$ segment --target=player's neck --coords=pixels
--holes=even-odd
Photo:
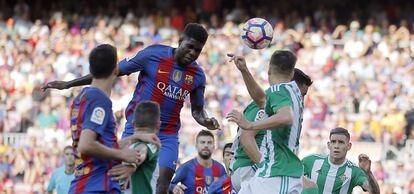
[[[139,127],[141,128],[137,128],[133,129],[135,130],[135,133],[155,133],[155,129],[147,127]]]
[[[335,158],[331,156],[329,156],[329,159],[332,164],[337,165],[342,165],[346,159],[347,158]]]
[[[198,162],[199,163],[204,167],[208,168],[212,166],[213,162],[211,158],[207,159],[203,159],[199,156],[196,157],[198,158],[196,158]]]
[[[101,90],[109,97],[111,96],[112,85],[112,81],[111,81],[108,79],[93,79],[91,85],[91,87],[93,87],[97,88]]]
[[[269,78],[269,82],[271,86],[283,83],[287,83],[291,81],[290,80],[287,76],[272,76],[270,77]]]

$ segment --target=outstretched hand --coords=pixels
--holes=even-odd
[[[233,54],[230,53],[226,55],[231,58],[229,62],[235,61],[234,62],[235,64],[238,69],[243,72],[243,71],[247,71],[248,70],[245,59],[243,56],[237,56]]]
[[[235,123],[241,128],[245,130],[251,130],[251,123],[248,121],[246,119],[242,113],[236,110],[233,110],[228,114],[226,118],[227,118],[229,122],[233,122]]]
[[[371,171],[371,161],[369,157],[365,154],[360,154],[358,158],[359,158],[359,167],[365,171],[367,173]]]
[[[66,81],[53,81],[51,82],[50,82],[45,85],[41,88],[43,92],[44,91],[45,91],[50,88],[53,89],[57,89],[61,90],[64,89],[68,89],[68,86]]]

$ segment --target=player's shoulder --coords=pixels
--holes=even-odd
[[[279,84],[276,84],[271,86],[266,90],[266,94],[269,95],[277,94],[279,95],[288,94],[288,90],[287,88],[288,86],[289,88],[288,83],[283,83]]]
[[[111,103],[111,101],[110,99],[104,92],[97,88],[91,87],[87,87],[89,88],[84,88],[84,92],[82,92],[81,97],[83,99],[87,102],[93,103],[91,102],[97,103],[95,102],[104,103]]]
[[[168,51],[173,48],[171,47],[166,45],[158,44],[154,44],[152,45],[151,45],[145,48],[146,50],[157,51]]]
[[[358,165],[349,160],[347,160],[345,165],[350,168],[357,170],[362,170]]]
[[[221,167],[223,167],[223,165],[219,162],[213,159],[213,165],[217,165]]]
[[[303,158],[302,160],[305,161],[311,161],[321,159],[326,159],[327,157],[327,155],[317,154],[312,154],[310,155],[309,155]]]

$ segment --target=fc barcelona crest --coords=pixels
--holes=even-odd
[[[173,75],[173,79],[175,82],[179,82],[182,78],[182,72],[178,70],[174,70]]]
[[[207,184],[208,185],[209,185],[213,182],[213,178],[210,176],[205,176],[205,180]]]
[[[185,83],[188,85],[191,85],[193,82],[193,76],[189,75],[186,75],[185,79]]]

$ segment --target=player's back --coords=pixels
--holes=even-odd
[[[151,194],[156,192],[156,183],[159,176],[158,158],[159,152],[158,148],[154,144],[138,141],[130,146],[131,149],[137,149],[140,145],[144,145],[147,149],[146,154],[147,158],[142,164],[138,166],[135,172],[131,175],[130,184],[132,193],[137,194]]]
[[[85,87],[78,96],[75,97],[71,106],[71,112],[70,117],[71,121],[72,137],[73,143],[72,143],[75,159],[75,179],[72,181],[69,193],[94,192],[106,192],[114,190],[120,190],[118,182],[113,182],[107,174],[108,170],[120,162],[117,161],[105,160],[95,157],[83,155],[79,152],[78,145],[80,139],[81,131],[87,129],[94,131],[97,135],[97,141],[108,147],[118,148],[116,133],[116,125],[112,110],[112,104],[110,99],[104,92],[97,88],[91,87]]]
[[[303,100],[299,89],[295,81],[284,83],[272,86],[266,91],[266,100],[265,111],[270,117],[278,112],[278,110],[286,106],[292,107],[293,115],[293,122],[291,126],[272,129],[266,131],[266,149],[265,160],[260,165],[259,176],[264,177],[283,176],[298,177],[302,176],[303,167],[299,159],[296,154],[299,146],[299,140],[301,129],[303,106]]]
[[[154,101],[160,104],[161,114],[161,123],[160,134],[175,135],[180,127],[180,112],[186,97],[192,93],[197,97],[197,92],[204,92],[205,82],[205,77],[204,73],[198,64],[194,62],[186,67],[183,67],[177,64],[174,58],[172,47],[161,45],[152,45],[139,52],[134,56],[121,61],[119,67],[121,72],[127,74],[140,71],[137,85],[133,97],[126,110],[126,115],[127,119],[126,130],[127,135],[133,134],[133,128],[132,124],[133,116],[133,111],[136,104],[142,101],[149,100]],[[194,98],[192,94],[191,102],[201,106],[205,104],[202,100]]]

